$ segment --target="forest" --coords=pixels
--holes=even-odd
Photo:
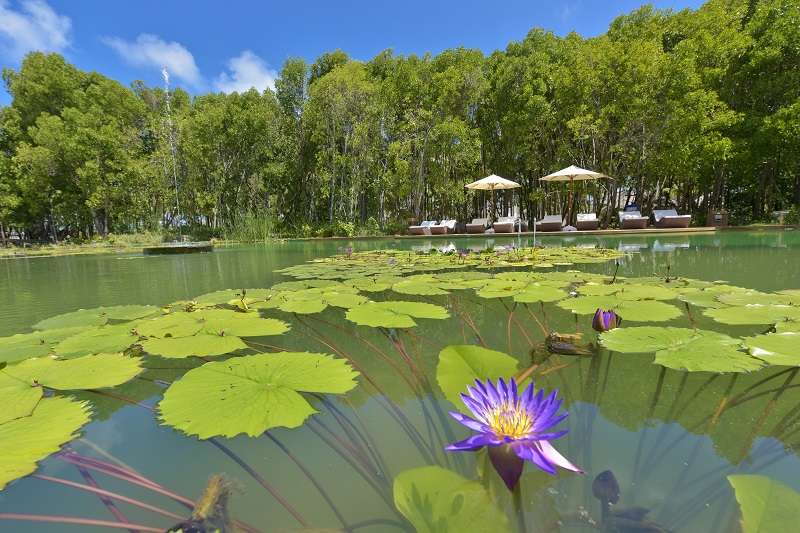
[[[565,186],[540,182],[542,176],[572,164],[602,172],[614,178],[576,187],[579,208],[596,211],[608,225],[617,206],[635,200],[644,213],[669,203],[703,224],[711,211],[725,210],[736,225],[770,220],[773,210],[789,210],[795,217],[800,199],[800,0],[710,0],[697,10],[665,11],[647,5],[614,20],[605,34],[587,39],[574,33],[561,37],[539,28],[489,55],[474,49],[452,48],[433,55],[399,55],[387,49],[366,62],[353,60],[342,49],[323,54],[311,63],[295,57],[285,61],[273,90],[225,94],[192,94],[135,81],[128,87],[99,73],[81,71],[57,54],[29,53],[17,70],[5,68],[2,76],[13,101],[0,109],[0,242],[15,234],[42,241],[83,240],[125,233],[186,231],[200,237],[232,237],[254,226],[271,235],[313,236],[396,233],[413,220],[450,217],[464,221],[478,214],[485,204],[486,194],[465,190],[465,184],[493,173],[523,184],[516,192],[497,196],[504,209],[519,203],[524,219],[565,211]]]

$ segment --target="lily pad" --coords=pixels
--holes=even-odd
[[[96,353],[111,353],[124,351],[139,339],[128,324],[108,325],[89,329],[67,338],[55,345],[54,352],[62,357],[72,357]]]
[[[786,332],[779,333],[759,335],[742,339],[752,355],[772,365],[800,366],[800,332]]]
[[[721,345],[735,345],[738,341],[726,335],[711,331],[686,328],[650,326],[632,327],[618,328],[602,333],[599,338],[600,343],[608,349],[623,353],[645,353],[678,348],[701,338],[711,339]]]
[[[513,296],[514,301],[521,303],[552,302],[558,301],[567,297],[567,293],[563,290],[555,287],[536,283],[531,283],[522,290]]]
[[[203,328],[206,332],[220,336],[257,337],[264,336],[279,335],[286,332],[290,329],[289,324],[280,320],[269,318],[263,318],[257,313],[245,313],[222,309],[213,309],[197,312],[198,317],[204,321]]]
[[[33,328],[39,330],[45,330],[59,328],[86,326],[99,326],[104,324],[108,321],[108,317],[102,314],[96,309],[83,309],[55,316],[36,323]]]
[[[741,522],[743,533],[783,533],[788,531],[787,526],[797,522],[800,518],[800,494],[783,484],[765,476],[757,475],[729,475],[728,480],[734,489],[735,495],[741,511]]]
[[[327,308],[327,303],[320,298],[316,300],[294,299],[285,300],[276,307],[285,312],[301,314],[315,314],[321,312]]]
[[[445,308],[437,305],[421,302],[395,301],[387,301],[383,302],[371,302],[349,309],[346,314],[347,319],[357,324],[373,327],[400,328],[408,328],[416,326],[415,318],[440,319],[448,318],[449,314]]]
[[[6,368],[2,372],[27,384],[36,384],[58,390],[81,390],[113,387],[126,382],[138,375],[142,370],[139,359],[125,356],[121,354],[99,354],[64,360],[59,360],[47,357],[30,359]]]
[[[0,405],[4,406],[0,410],[0,425],[10,420],[30,415],[42,397],[42,388],[20,380],[0,372]]]
[[[290,352],[239,357],[222,362],[211,362],[188,372],[168,389],[159,405],[162,422],[189,434],[204,439],[216,436],[232,437],[242,433],[255,437],[274,427],[297,428],[316,411],[299,392],[310,392],[332,394],[342,394],[355,387],[357,374],[345,361],[326,354]]]
[[[177,338],[191,336],[197,333],[202,329],[203,325],[194,313],[180,312],[175,312],[152,319],[142,321],[136,324],[137,332],[141,335],[146,337],[167,338]]]
[[[800,320],[800,307],[780,305],[747,305],[745,306],[739,306],[705,310],[703,314],[712,318],[716,321],[720,323],[732,325],[744,325],[771,324],[782,321],[789,320]]]
[[[476,379],[484,380],[489,378],[494,380],[501,377],[506,378],[514,376],[518,371],[519,363],[517,359],[505,353],[473,345],[452,345],[443,349],[439,354],[439,360],[436,373],[437,381],[446,398],[460,409],[463,405],[459,395],[466,392],[468,386],[473,384]]]
[[[142,348],[146,353],[167,358],[184,358],[192,356],[217,356],[227,354],[239,350],[248,348],[246,344],[237,336],[224,336],[208,334],[199,334],[191,337],[175,338],[155,338],[142,341]]]
[[[13,362],[29,358],[47,355],[50,351],[50,344],[46,343],[42,337],[40,332],[25,334],[19,334],[12,336],[0,338],[0,362]]]
[[[665,350],[656,351],[655,363],[673,369],[693,372],[697,371],[723,373],[736,372],[751,372],[759,370],[765,366],[761,360],[741,351],[735,345],[723,343],[725,341],[713,336],[709,337],[699,337],[680,346]]]
[[[565,299],[557,303],[560,308],[571,310],[577,314],[587,315],[595,313],[597,308],[609,309],[613,310],[627,321],[632,322],[664,322],[678,317],[682,314],[681,310],[673,305],[653,300],[638,300],[630,301],[618,299],[615,294],[610,296],[587,296]]]
[[[757,291],[738,291],[736,292],[721,294],[717,297],[719,301],[727,305],[738,306],[761,305],[790,305],[795,298],[786,294],[774,294]]]
[[[31,415],[11,420],[0,425],[0,490],[6,487],[9,482],[32,473],[36,470],[37,462],[58,451],[61,446],[75,437],[80,428],[90,420],[89,404],[62,397],[54,397],[41,400]]]
[[[229,289],[216,291],[204,294],[194,298],[195,302],[202,305],[218,305],[228,303],[232,300],[240,299],[244,296],[251,299],[262,300],[267,298],[273,292],[269,289],[257,288],[252,288],[248,289]]]
[[[110,320],[117,321],[130,321],[143,318],[154,315],[160,312],[160,308],[152,305],[119,305],[121,306],[101,307],[94,309],[94,311]]]
[[[453,472],[437,466],[427,466],[404,471],[395,478],[393,489],[395,506],[419,533],[467,532],[501,533],[511,531],[506,514],[497,507],[489,493],[479,482],[468,480]]]

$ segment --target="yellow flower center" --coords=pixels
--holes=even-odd
[[[486,414],[486,423],[490,427],[497,437],[502,438],[519,439],[525,437],[531,432],[533,421],[527,411],[518,408],[512,404],[502,404]]]

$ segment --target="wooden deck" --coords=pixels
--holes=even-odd
[[[725,228],[709,227],[671,228],[660,228],[653,227],[644,229],[606,229],[575,231],[536,231],[536,237],[553,236],[571,236],[598,235],[596,236],[639,235],[678,234],[712,233]],[[455,233],[436,235],[396,235],[395,237],[400,239],[439,238],[472,238],[477,237],[484,238],[488,236],[495,237],[512,236],[534,236],[534,231],[523,231],[525,232],[505,233],[481,233],[475,234]]]

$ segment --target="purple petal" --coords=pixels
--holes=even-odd
[[[490,380],[487,379],[486,385],[488,400],[494,405],[498,405],[500,402],[500,398],[497,390]]]
[[[537,447],[537,441],[530,440],[532,441],[517,441],[514,446],[514,450],[521,459],[529,461],[533,463],[542,470],[552,475],[555,475],[556,471],[552,464],[547,459],[539,450]]]
[[[486,425],[475,420],[470,417],[463,414],[459,412],[452,411],[448,414],[463,425],[467,427],[476,431],[484,433],[489,431],[489,429]]]
[[[510,392],[510,398],[514,405],[519,406],[519,397],[517,383],[513,377],[509,380]]]
[[[497,388],[499,397],[501,403],[507,403],[509,399],[508,388],[506,383],[501,376],[498,380],[498,384]]]
[[[555,440],[567,434],[569,430],[562,430],[554,432],[546,433],[536,433],[535,438],[537,440]]]
[[[541,452],[542,456],[547,459],[547,461],[560,467],[578,473],[584,473],[582,469],[573,464],[562,455],[547,441],[537,441],[536,446]]]
[[[533,431],[539,432],[550,428],[557,425],[567,417],[569,413],[565,413],[557,417],[546,419],[542,419],[541,422],[538,419],[534,424]]]
[[[478,401],[467,395],[462,393],[461,396],[462,400],[467,407],[472,411],[473,415],[480,418],[484,415],[486,410],[486,406]]]
[[[485,446],[495,446],[499,443],[496,438],[492,435],[480,433],[480,434],[473,435],[464,440],[453,443],[444,448],[448,451],[475,451],[484,447]]]
[[[488,452],[490,460],[497,473],[503,480],[509,490],[513,490],[521,476],[524,466],[524,460],[520,458],[513,448],[507,445],[488,448]]]

